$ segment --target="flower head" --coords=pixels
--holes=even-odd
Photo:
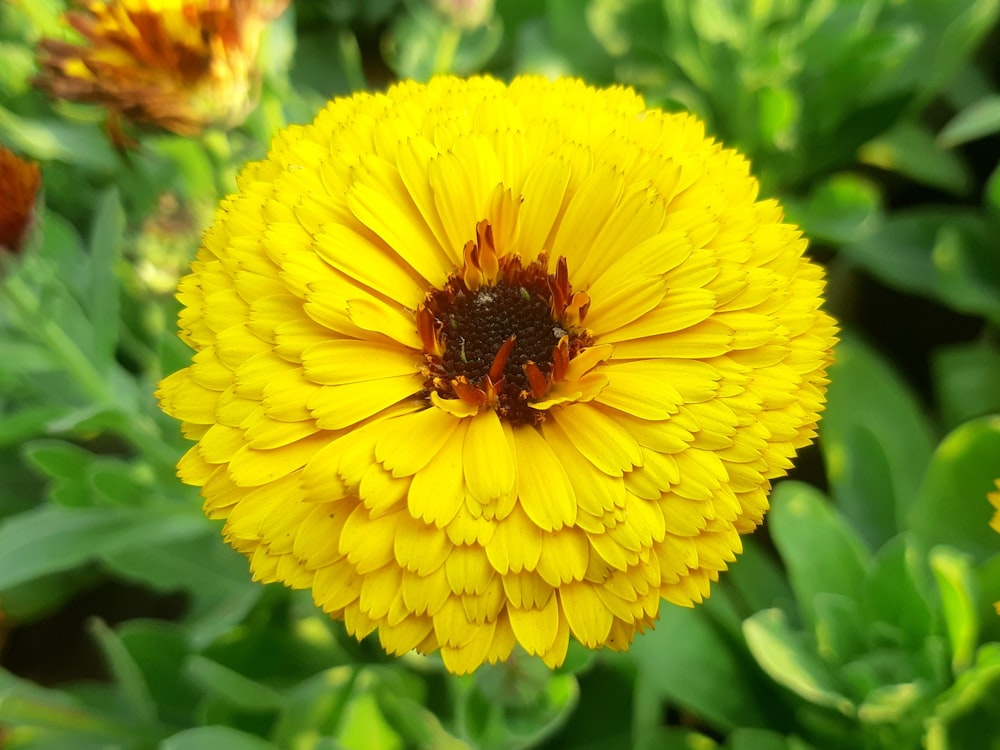
[[[41,180],[38,164],[20,158],[4,147],[0,145],[0,251],[17,254],[21,251],[31,227]]]
[[[254,62],[264,23],[282,13],[288,0],[79,0],[80,9],[67,12],[65,19],[85,40],[79,45],[47,38],[39,43],[40,74],[35,83],[50,96],[105,105],[115,117],[121,116],[138,123],[154,125],[182,135],[195,135],[208,125],[231,127],[241,123],[254,104],[257,84]]]
[[[520,77],[511,82],[446,77],[334,101],[309,126],[289,128],[277,137],[267,158],[244,169],[237,194],[226,200],[179,292],[181,336],[197,351],[192,365],[162,381],[160,403],[197,443],[178,465],[183,480],[202,487],[207,514],[226,519],[225,538],[249,557],[256,578],[311,589],[316,602],[359,638],[376,631],[390,653],[440,651],[449,670],[463,672],[508,657],[516,643],[552,666],[563,662],[570,636],[589,647],[624,648],[657,618],[661,599],[687,607],[701,600],[766,512],[770,480],[785,473],[796,450],[812,441],[823,402],[836,324],[821,308],[823,270],[803,257],[806,242],[773,200],[760,201],[746,159],[706,138],[696,118],[652,110],[631,89],[593,89],[578,81]]]

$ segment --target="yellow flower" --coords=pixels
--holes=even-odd
[[[41,181],[38,164],[20,158],[4,147],[0,145],[0,251],[18,254],[22,250],[33,220],[36,200]]]
[[[105,105],[115,118],[121,116],[138,123],[154,125],[182,135],[195,135],[208,125],[232,127],[242,122],[255,103],[257,84],[254,61],[264,23],[278,16],[287,5],[287,0],[79,0],[80,9],[65,13],[66,21],[85,39],[81,46],[47,38],[38,44],[40,72],[35,84],[50,96]]]
[[[562,663],[571,636],[586,646],[622,649],[656,620],[661,599],[687,607],[701,600],[766,512],[770,479],[784,475],[796,450],[812,441],[823,402],[836,324],[822,311],[823,271],[802,256],[807,243],[773,200],[760,201],[745,158],[705,137],[699,120],[649,109],[631,89],[591,89],[579,81],[520,77],[512,82],[444,77],[333,101],[309,126],[289,128],[277,137],[266,160],[248,166],[221,210],[179,292],[181,336],[197,351],[191,366],[163,380],[157,396],[196,444],[179,463],[180,477],[202,488],[208,515],[226,519],[225,537],[249,557],[255,578],[311,589],[316,603],[359,638],[375,631],[389,653],[440,651],[447,669],[460,674],[508,657],[516,643],[552,666]]]

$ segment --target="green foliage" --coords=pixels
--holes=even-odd
[[[0,667],[0,744],[13,749],[102,748],[181,750],[635,747],[645,750],[999,750],[1000,737],[1000,544],[987,497],[1000,473],[1000,83],[996,73],[999,0],[481,0],[459,4],[418,0],[297,0],[262,39],[260,104],[242,127],[192,138],[143,131],[127,157],[110,145],[100,108],[47,101],[32,87],[37,39],[66,36],[63,0],[0,2],[0,143],[41,163],[45,187],[30,245],[0,265],[0,601],[8,643]],[[750,156],[766,197],[778,196],[828,268],[829,306],[843,324],[820,435],[820,458],[774,488],[765,533],[746,539],[744,553],[696,610],[663,605],[659,622],[625,654],[591,653],[574,643],[563,668],[551,672],[523,654],[467,677],[448,676],[436,658],[388,659],[372,641],[357,643],[301,594],[251,582],[245,559],[220,541],[218,524],[204,519],[196,492],[179,485],[174,466],[188,445],[152,401],[154,384],[191,356],[175,335],[173,289],[243,163],[261,157],[278,128],[311,119],[327,97],[442,72],[581,76],[591,83],[633,85],[651,105],[697,113],[710,133]],[[61,627],[83,629],[103,672],[62,666],[55,685],[44,684],[10,654],[19,636],[95,601],[94,591],[109,582],[139,587],[160,600],[183,602],[170,620],[125,608]]]

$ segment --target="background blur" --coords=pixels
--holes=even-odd
[[[262,32],[259,103],[240,126],[186,136],[125,125],[131,148],[118,150],[108,136],[103,107],[48,99],[33,87],[39,39],[80,39],[61,21],[62,0],[0,2],[0,144],[40,166],[44,193],[27,246],[3,257],[0,306],[0,747],[41,749],[289,750],[512,747],[773,750],[1000,749],[1000,536],[989,527],[1000,453],[1000,0],[298,0]],[[704,605],[691,611],[664,604],[659,624],[624,655],[571,648],[565,667],[554,674],[528,658],[456,679],[433,658],[388,659],[374,642],[357,643],[313,607],[308,593],[251,583],[246,564],[201,514],[198,493],[175,480],[173,465],[187,445],[150,396],[158,378],[184,365],[191,354],[176,338],[173,288],[243,163],[262,157],[273,134],[286,124],[308,122],[330,97],[442,72],[581,76],[594,85],[633,85],[651,106],[696,112],[713,135],[750,156],[764,196],[777,197],[811,240],[811,254],[829,269],[829,307],[844,327],[818,446],[801,455],[791,478],[777,483],[768,520]]]

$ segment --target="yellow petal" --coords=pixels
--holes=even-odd
[[[484,503],[509,493],[515,483],[515,464],[499,418],[493,409],[484,409],[475,416],[469,419],[463,445],[463,460],[465,483],[472,496]]]
[[[319,427],[325,430],[335,430],[353,425],[384,410],[421,390],[422,386],[419,377],[412,375],[402,375],[393,377],[334,386],[326,386],[311,395],[307,403],[310,413]]]
[[[557,455],[533,426],[522,426],[513,431],[516,448],[518,496],[520,506],[531,520],[541,529],[549,531],[573,524],[576,518],[576,498],[572,483]]]
[[[622,476],[624,472],[641,463],[641,455],[638,444],[633,436],[600,409],[585,403],[578,403],[556,410],[552,414],[557,423],[577,449],[598,468],[612,476]]]
[[[332,339],[304,350],[302,358],[305,374],[312,382],[324,385],[340,385],[389,378],[409,374],[417,374],[421,363],[412,352],[396,346],[367,341],[347,339]]]
[[[442,528],[453,519],[464,502],[466,489],[463,479],[462,457],[464,439],[468,421],[461,421],[451,439],[447,440],[424,467],[414,475],[408,494],[408,507],[411,515]]]
[[[523,570],[534,570],[537,565],[541,550],[542,531],[525,513],[520,506],[516,506],[509,516],[497,524],[495,532],[490,540],[485,545],[487,556],[494,569],[503,576],[509,571],[517,573]]]
[[[541,608],[521,608],[509,606],[507,611],[513,631],[520,645],[530,654],[540,654],[549,650],[553,644],[557,634],[559,622],[559,600],[553,595]]]
[[[496,574],[490,565],[483,548],[476,544],[452,547],[445,564],[445,570],[451,591],[457,594],[465,594],[470,593],[481,594]]]
[[[343,224],[327,223],[316,237],[315,248],[318,255],[348,277],[380,293],[404,306],[415,307],[421,300],[425,291],[423,280],[393,254],[385,251],[384,247],[372,237],[366,237],[357,231]]]
[[[394,513],[371,519],[368,509],[359,504],[346,520],[339,541],[339,550],[356,569],[358,574],[362,575],[378,569],[393,561],[394,557],[393,547],[395,535],[403,515],[402,513]]]
[[[375,444],[375,458],[396,476],[410,476],[421,470],[451,437],[459,422],[450,414],[440,409],[428,408],[395,418],[391,427],[384,432]]]
[[[611,612],[604,606],[592,585],[585,582],[567,584],[559,589],[559,599],[562,611],[575,638],[586,646],[595,648],[604,643],[610,632],[613,617]]]
[[[400,566],[422,576],[426,576],[445,563],[453,549],[444,531],[434,526],[430,526],[417,519],[402,517],[398,524],[394,541],[394,551],[396,560]]]

